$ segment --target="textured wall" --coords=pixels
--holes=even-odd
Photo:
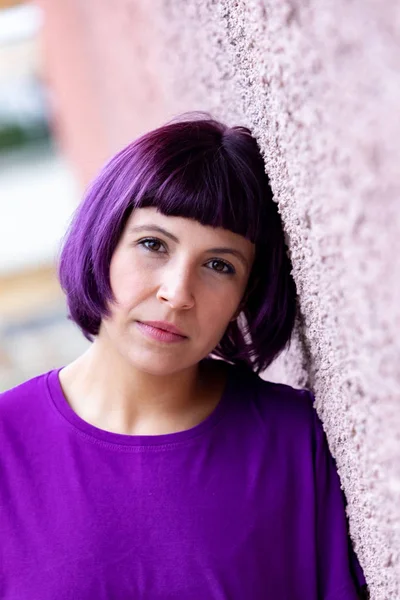
[[[263,0],[153,0],[118,0],[111,5],[104,0],[76,0],[70,4],[80,5],[85,38],[93,70],[96,97],[110,154],[144,130],[180,112],[199,109],[208,110],[229,123],[248,124],[258,137],[287,233],[300,300],[299,324],[290,353],[281,359],[270,374],[295,385],[308,385],[313,389],[347,497],[351,534],[374,600],[399,599],[400,561],[400,421],[399,417],[400,351],[400,212],[397,207],[400,188],[398,169],[400,162],[400,68],[399,43],[400,6],[393,1],[355,0]],[[61,0],[53,1],[48,11],[63,10]]]

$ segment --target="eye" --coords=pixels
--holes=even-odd
[[[233,267],[230,263],[223,261],[219,259],[213,259],[207,264],[212,264],[213,266],[212,270],[225,275],[232,275],[236,273],[235,269]],[[227,270],[222,270],[225,269]]]
[[[138,242],[138,244],[151,252],[153,252],[158,253],[160,247],[164,247],[165,248],[164,244],[158,239],[156,238],[147,238]]]

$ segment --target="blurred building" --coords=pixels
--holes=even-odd
[[[42,12],[38,6],[25,3],[4,7],[0,7],[0,391],[42,371],[61,364],[75,355],[82,342],[78,333],[66,319],[65,303],[55,276],[55,261],[60,243],[72,212],[79,199],[79,186],[54,140],[52,131],[54,122],[49,106],[49,92],[46,82],[40,38],[42,23]]]

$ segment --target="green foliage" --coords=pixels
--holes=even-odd
[[[16,123],[0,124],[0,152],[17,148],[20,148],[37,141],[42,141],[48,139],[50,136],[49,128],[46,123],[42,122],[29,127],[23,127]]]

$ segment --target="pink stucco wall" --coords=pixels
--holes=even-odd
[[[40,3],[45,10],[45,20],[41,38],[41,51],[44,75],[50,94],[51,117],[54,131],[61,147],[70,158],[80,181],[84,184],[91,178],[107,155],[108,148],[96,90],[85,24],[82,19],[78,2],[55,3],[44,1]]]
[[[115,2],[112,6],[105,2],[92,3],[75,0],[64,3],[58,0],[39,0],[45,16],[42,38],[42,45],[46,76],[50,88],[55,131],[62,147],[73,163],[80,181],[85,184],[90,180],[104,160],[137,135],[162,123],[169,115],[165,95],[165,89],[160,81],[159,73],[163,50],[151,11],[141,2]]]
[[[300,315],[292,352],[273,367],[268,375],[296,385],[312,385],[347,497],[351,535],[368,580],[373,600],[399,599],[400,543],[399,511],[400,503],[399,417],[400,383],[400,226],[398,166],[400,162],[400,120],[397,115],[400,104],[399,5],[389,0],[379,3],[372,0],[311,0],[306,3],[295,0],[155,0],[79,1],[43,0],[47,17],[47,49],[65,145],[86,180],[102,160],[138,134],[185,110],[206,109],[227,122],[248,124],[258,137],[287,233],[299,295]]]

